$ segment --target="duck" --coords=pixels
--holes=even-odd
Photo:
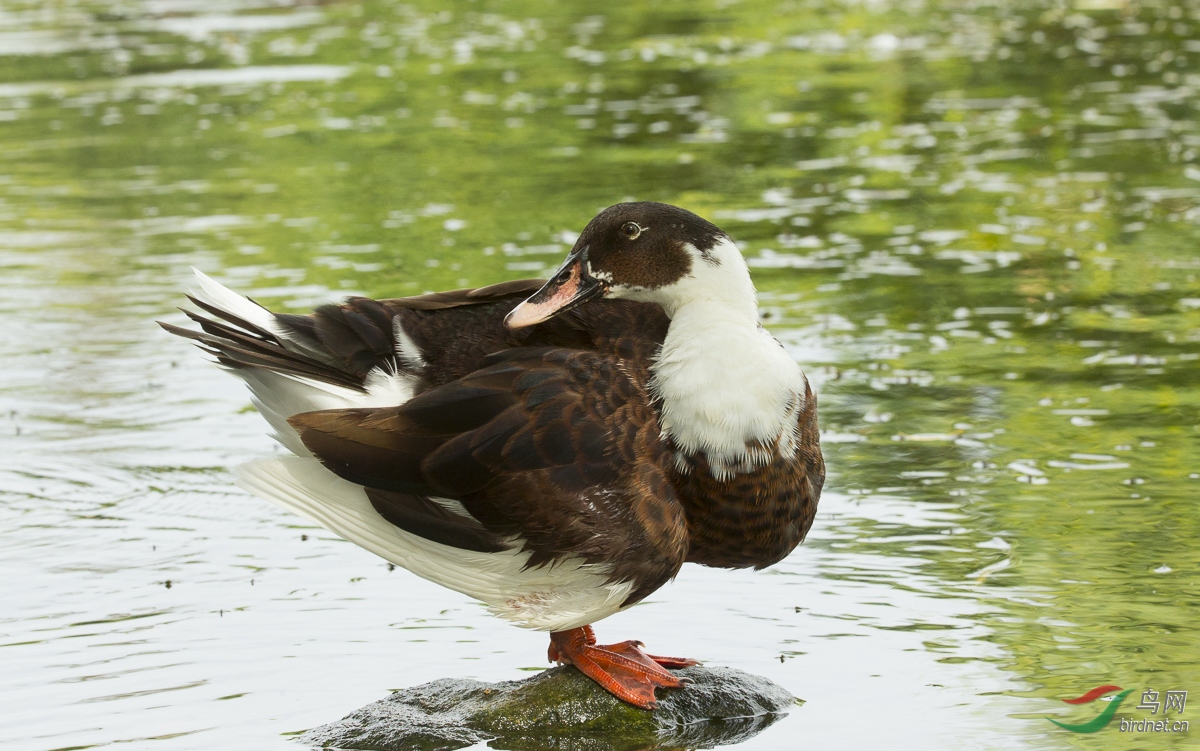
[[[198,272],[187,316],[198,328],[159,324],[194,343],[248,385],[253,403],[290,455],[254,460],[236,469],[236,484],[427,580],[481,601],[494,614],[518,626],[550,633],[549,661],[574,666],[614,696],[644,710],[657,707],[656,688],[682,688],[688,679],[671,672],[698,662],[647,653],[639,640],[599,645],[592,624],[638,603],[674,578],[685,562],[713,567],[761,569],[779,562],[801,543],[813,522],[825,477],[814,394],[800,366],[760,323],[756,291],[743,255],[728,234],[695,213],[667,203],[625,202],[603,209],[586,225],[560,267],[548,280],[531,279],[395,299],[350,298],[303,315],[273,312]]]

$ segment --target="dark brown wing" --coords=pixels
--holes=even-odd
[[[382,301],[388,305],[405,304],[396,309],[397,321],[419,350],[424,364],[420,373],[426,387],[443,385],[464,377],[482,367],[488,357],[502,350],[519,347],[555,347],[596,352],[613,355],[625,360],[650,360],[665,336],[669,321],[661,307],[652,304],[611,300],[597,300],[532,327],[510,330],[504,324],[504,319],[517,302],[533,292],[524,282],[485,288],[492,291],[484,295],[481,290],[445,293],[400,301]],[[452,306],[428,309],[413,307],[413,300],[448,303],[461,303]]]
[[[659,306],[619,301],[598,301],[534,327],[512,331],[503,326],[503,318],[517,303],[537,290],[543,282],[537,279],[512,281],[486,287],[383,300],[352,298],[340,304],[323,305],[309,315],[273,314],[273,331],[194,297],[188,298],[208,316],[185,311],[201,328],[197,331],[160,323],[167,331],[193,340],[229,368],[262,368],[364,391],[368,375],[377,368],[389,373],[405,372],[415,377],[417,391],[451,382],[479,369],[487,356],[510,347],[553,346],[608,352],[625,357],[649,357],[664,337],[668,321]],[[397,345],[400,331],[416,351],[406,352]]]
[[[376,367],[395,368],[414,367],[418,359],[427,363],[438,358],[424,356],[424,348],[419,346],[437,337],[438,332],[425,330],[432,328],[460,334],[466,329],[477,332],[473,336],[486,332],[486,339],[496,340],[502,332],[502,319],[512,307],[538,289],[544,282],[535,278],[501,283],[481,288],[432,293],[414,297],[377,300],[365,298],[351,298],[344,303],[323,305],[308,315],[275,314],[275,320],[286,329],[288,341],[303,348],[314,357],[363,379]],[[420,348],[406,360],[397,349],[397,323]]]
[[[289,420],[313,454],[340,477],[366,486],[379,513],[408,531],[463,548],[517,538],[531,554],[529,565],[543,565],[571,557],[612,566],[612,579],[635,581],[631,602],[643,598],[675,574],[687,553],[686,521],[664,470],[670,461],[645,389],[644,373],[601,353],[555,348],[512,349],[490,357],[479,370],[428,391],[395,408],[320,411],[298,415]],[[470,516],[452,520],[424,512],[416,502],[377,500],[379,492],[422,499],[447,498],[460,501]]]
[[[378,300],[356,297],[339,304],[323,305],[309,315],[272,314],[273,326],[260,325],[189,294],[189,300],[209,316],[184,311],[201,329],[197,331],[159,322],[169,332],[195,341],[222,364],[232,368],[262,368],[364,391],[368,373],[379,367],[390,373],[420,368],[419,355],[406,359],[397,347],[397,322],[406,327],[415,325],[447,330],[451,327],[477,329],[493,344],[501,342],[503,331],[502,320],[507,311],[542,285],[541,279],[510,281],[486,287],[429,294],[415,297]]]

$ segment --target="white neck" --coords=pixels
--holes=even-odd
[[[707,304],[720,306],[726,314],[743,323],[756,326],[758,317],[757,296],[748,268],[738,248],[732,241],[724,240],[714,245],[708,254],[708,260],[690,245],[686,246],[693,259],[692,268],[688,277],[672,285],[658,290],[655,299],[673,320],[683,308]]]
[[[775,455],[775,448],[787,454],[793,452],[798,412],[804,405],[807,382],[798,365],[775,339],[758,325],[756,295],[744,262],[732,243],[722,243],[714,248],[719,265],[696,259],[691,277],[665,290],[658,301],[672,319],[661,351],[652,367],[651,389],[663,404],[661,426],[673,441],[680,458],[704,452],[715,475],[723,478],[761,466]]]

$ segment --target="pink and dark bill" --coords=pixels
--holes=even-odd
[[[599,280],[589,276],[586,271],[586,248],[582,251],[571,254],[556,274],[540,289],[510,312],[505,320],[507,328],[514,329],[535,325],[576,307],[604,293],[604,284]]]

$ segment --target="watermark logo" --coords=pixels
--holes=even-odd
[[[1172,720],[1165,717],[1173,709],[1177,715],[1184,713],[1187,695],[1187,690],[1172,690],[1164,692],[1163,701],[1159,702],[1160,692],[1150,689],[1143,691],[1141,702],[1135,708],[1151,710],[1151,715],[1157,715],[1161,707],[1163,714],[1163,719],[1144,718],[1140,719],[1122,718],[1119,725],[1120,732],[1188,732],[1188,722],[1177,717]],[[1114,692],[1120,692],[1106,699],[1107,705],[1094,719],[1081,723],[1065,723],[1052,718],[1046,718],[1061,728],[1076,733],[1095,733],[1108,726],[1122,703],[1133,691],[1113,684],[1097,686],[1079,697],[1063,700],[1066,704],[1079,705],[1090,703]]]
[[[1082,704],[1092,702],[1113,691],[1120,691],[1100,714],[1088,722],[1076,724],[1070,724],[1061,722],[1052,718],[1048,718],[1051,722],[1060,727],[1075,733],[1095,733],[1107,726],[1110,722],[1123,701],[1133,689],[1122,690],[1120,686],[1114,685],[1103,685],[1095,688],[1076,698],[1062,700],[1067,704]]]

